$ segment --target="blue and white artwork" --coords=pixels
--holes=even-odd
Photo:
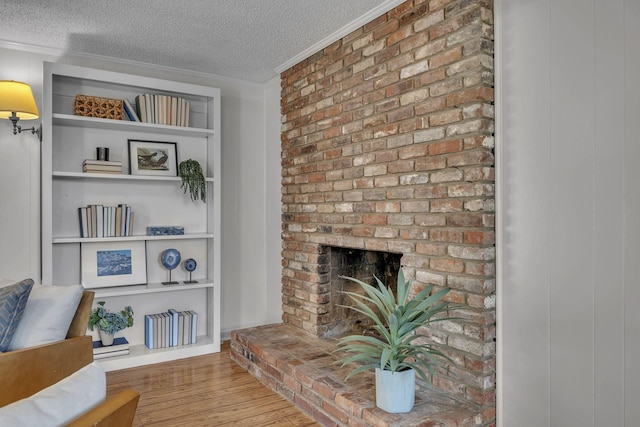
[[[132,275],[132,256],[130,248],[123,250],[113,250],[97,251],[97,276],[107,276]]]

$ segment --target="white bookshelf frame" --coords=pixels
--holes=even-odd
[[[220,232],[221,228],[220,181],[220,89],[69,65],[44,62],[43,79],[42,138],[42,242],[42,284],[61,285],[57,272],[69,265],[79,265],[77,254],[82,243],[121,241],[145,241],[145,245],[167,243],[206,248],[193,278],[199,282],[195,284],[163,285],[158,282],[139,285],[95,289],[95,301],[106,301],[106,307],[116,310],[122,307],[110,307],[109,300],[119,303],[124,299],[133,306],[135,314],[134,336],[128,335],[128,329],[122,333],[131,343],[130,354],[97,361],[107,370],[120,369],[216,352],[220,352]],[[197,207],[194,217],[199,229],[191,232],[185,227],[185,235],[147,236],[143,230],[146,224],[137,224],[133,236],[118,238],[83,238],[60,227],[54,219],[66,193],[74,193],[70,203],[88,197],[91,190],[103,185],[118,189],[126,197],[135,198],[137,204],[145,204],[145,195],[135,193],[136,185],[179,187],[180,177],[127,175],[128,164],[122,175],[82,173],[80,164],[71,168],[55,166],[54,147],[60,150],[70,149],[59,141],[64,133],[78,136],[78,149],[86,152],[91,143],[87,141],[87,133],[113,137],[117,144],[126,144],[126,138],[141,138],[170,137],[198,152],[201,163],[206,163],[207,200],[206,207]],[[183,97],[193,101],[192,121],[197,127],[184,127],[74,116],[72,99],[76,94],[133,99],[135,94],[160,93]],[[199,335],[197,344],[149,350],[144,344],[144,327],[140,336],[140,325],[144,325],[144,315],[165,311],[171,308],[186,310],[191,307],[172,307],[172,301],[190,301],[206,306],[205,313],[199,312]],[[178,226],[181,213],[176,203],[168,203],[163,215],[175,217]],[[80,271],[76,279],[71,282],[80,283]],[[178,198],[173,191],[169,197]],[[82,204],[65,209],[78,208]],[[188,194],[180,195],[188,199]]]

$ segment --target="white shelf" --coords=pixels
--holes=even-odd
[[[118,296],[126,296],[167,292],[173,292],[189,290],[212,288],[215,286],[213,282],[206,278],[193,278],[198,281],[198,283],[186,284],[182,282],[171,285],[164,285],[161,283],[152,283],[140,285],[133,285],[113,287],[103,288],[94,288],[88,289],[95,292],[94,301],[100,298],[104,298]]]
[[[173,177],[161,176],[135,175],[119,174],[107,174],[91,173],[77,172],[55,171],[51,174],[55,178],[86,179],[103,179],[141,181],[170,181],[181,182],[181,178],[177,176]],[[215,178],[208,177],[204,180],[208,182],[213,182]]]
[[[220,351],[220,344],[214,342],[209,336],[198,336],[197,343],[195,344],[173,347],[162,348],[150,350],[144,345],[134,345],[130,346],[130,353],[126,355],[109,358],[100,359],[96,361],[106,371],[110,371],[129,368],[154,363],[158,363],[186,357],[190,357],[218,352]]]
[[[111,130],[123,130],[133,132],[152,132],[156,134],[167,135],[178,135],[200,137],[212,135],[216,132],[212,129],[207,129],[186,127],[162,125],[148,123],[125,121],[78,116],[66,114],[54,113],[52,117],[53,121],[53,125],[66,126]]]
[[[80,237],[55,237],[51,240],[53,244],[84,243],[112,242],[117,241],[149,241],[178,240],[206,239],[215,237],[210,233],[192,233],[194,234],[174,235],[150,236],[146,235],[119,237],[82,238]]]

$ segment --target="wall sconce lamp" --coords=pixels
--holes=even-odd
[[[0,119],[9,119],[13,124],[13,134],[15,135],[24,131],[31,131],[32,134],[36,134],[40,140],[40,129],[35,127],[24,129],[16,123],[20,120],[30,120],[39,118],[39,114],[33,94],[30,85],[22,82],[7,80],[0,80]]]

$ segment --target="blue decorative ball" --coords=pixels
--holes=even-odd
[[[181,260],[181,256],[178,250],[174,249],[167,249],[162,252],[161,259],[162,265],[169,270],[173,270],[179,265]]]
[[[196,269],[197,265],[196,261],[192,258],[190,258],[184,261],[184,267],[187,271],[192,272]]]

